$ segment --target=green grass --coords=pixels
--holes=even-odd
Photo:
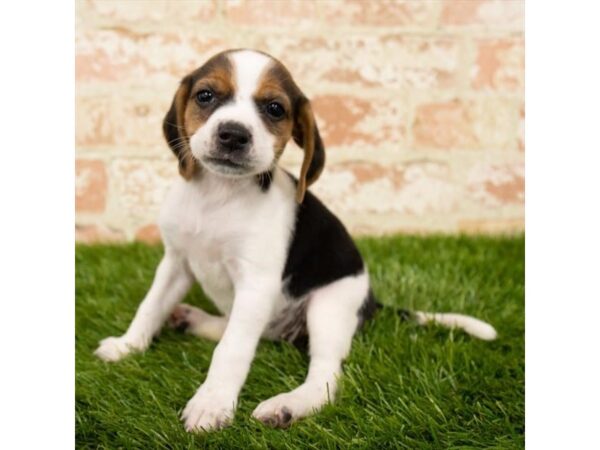
[[[357,241],[370,269],[374,291],[382,303],[399,307],[462,312],[490,321],[499,331],[499,339],[493,342],[478,341],[458,331],[403,323],[391,309],[383,310],[358,334],[346,364],[339,397],[317,415],[294,424],[289,430],[272,430],[249,418],[253,409],[260,401],[298,386],[306,375],[307,357],[286,343],[261,342],[240,400],[233,426],[222,431],[203,435],[185,433],[177,415],[205,377],[215,343],[165,330],[145,354],[132,356],[114,365],[101,362],[92,355],[99,339],[124,332],[152,279],[163,249],[139,244],[119,246],[78,246],[76,250],[76,440],[78,448],[244,448],[310,448],[319,449],[356,448],[501,448],[524,448],[524,238],[452,237],[396,237]],[[208,303],[199,288],[194,288],[185,301],[208,307]]]

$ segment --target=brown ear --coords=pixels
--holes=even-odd
[[[179,161],[179,172],[185,179],[189,180],[193,175],[196,169],[196,164],[191,152],[189,141],[184,125],[184,118],[185,110],[190,93],[192,81],[190,77],[187,77],[182,80],[173,100],[172,104],[163,121],[163,133],[169,146]]]
[[[295,117],[294,127],[292,134],[295,142],[304,149],[304,157],[297,186],[296,199],[298,203],[302,203],[307,188],[318,179],[323,169],[325,162],[325,154],[324,147],[315,120],[310,103],[305,97],[300,102]]]

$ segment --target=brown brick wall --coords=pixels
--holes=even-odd
[[[508,0],[363,1],[357,0],[306,1],[251,0],[161,1],[111,1],[77,0],[76,7],[76,177],[77,238],[82,241],[156,239],[154,223],[163,194],[178,169],[161,135],[161,122],[180,78],[214,53],[232,47],[251,47],[266,51],[284,61],[313,103],[328,153],[328,167],[313,189],[343,220],[354,234],[376,234],[392,232],[510,232],[524,228],[524,2]],[[290,145],[281,162],[292,171],[298,169],[301,153]]]

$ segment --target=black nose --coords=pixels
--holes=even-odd
[[[239,152],[247,149],[251,141],[251,135],[248,129],[239,123],[233,122],[226,122],[219,125],[217,132],[217,136],[220,149],[221,149],[227,152]]]

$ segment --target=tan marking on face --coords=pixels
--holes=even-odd
[[[254,99],[259,108],[264,107],[273,101],[281,104],[285,110],[285,116],[281,119],[276,121],[269,118],[266,114],[262,114],[264,124],[268,131],[275,136],[275,140],[274,151],[276,160],[280,157],[287,143],[291,137],[294,124],[293,109],[294,93],[286,84],[285,76],[288,72],[276,61],[272,68],[266,71],[260,81],[257,89],[254,95]]]
[[[285,117],[278,121],[271,121],[264,112],[261,116],[266,127],[276,137],[275,154],[275,159],[279,158],[288,140],[293,137],[296,143],[304,149],[304,157],[298,180],[296,199],[300,204],[303,200],[307,187],[319,177],[324,165],[324,148],[320,138],[312,109],[310,103],[294,82],[290,73],[279,61],[273,59],[273,63],[263,76],[254,97],[260,109],[261,102],[268,104],[269,100],[277,101],[284,106],[286,113]]]
[[[231,64],[225,51],[210,58],[205,64],[188,75],[183,79],[174,97],[171,107],[163,121],[163,133],[169,146],[179,160],[179,169],[182,176],[186,179],[190,179],[199,168],[196,160],[191,151],[190,144],[190,137],[207,121],[209,116],[232,94],[235,88],[231,72]],[[216,93],[216,101],[204,107],[195,102],[197,93],[204,88],[209,88]]]
[[[215,63],[206,70],[198,69],[200,76],[194,83],[186,107],[184,124],[185,130],[188,136],[192,136],[202,125],[204,125],[214,111],[226,101],[232,98],[235,93],[235,85],[231,67],[223,63],[221,64]],[[197,94],[203,90],[211,90],[214,94],[215,98],[212,104],[206,105],[200,105],[196,100]]]

